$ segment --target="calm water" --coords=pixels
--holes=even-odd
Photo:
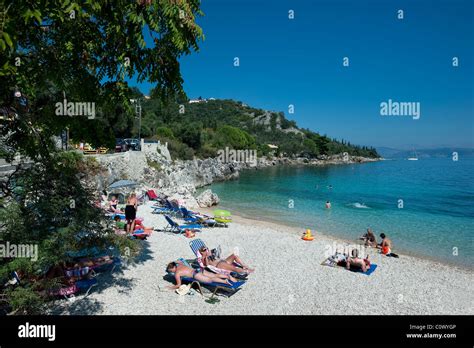
[[[447,159],[421,159],[417,161],[398,160],[354,165],[319,167],[274,167],[256,171],[244,171],[238,181],[212,184],[212,190],[220,196],[222,206],[248,216],[279,221],[298,226],[303,230],[308,228],[352,240],[363,234],[367,227],[371,227],[377,234],[383,232],[391,238],[395,246],[395,251],[425,256],[442,261],[470,267],[473,261],[474,205],[474,158],[462,159],[456,162]],[[324,209],[327,199],[332,203],[332,210]],[[458,248],[458,256],[453,255],[453,247]],[[399,208],[399,200],[403,200],[403,208]]]

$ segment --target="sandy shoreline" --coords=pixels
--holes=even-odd
[[[165,287],[171,283],[163,279],[166,263],[181,257],[192,258],[193,254],[189,246],[190,239],[183,236],[160,232],[156,232],[143,244],[144,248],[136,263],[122,266],[121,270],[99,276],[99,286],[86,298],[80,297],[74,302],[58,301],[51,313],[72,314],[176,314],[200,315],[223,314],[235,315],[258,314],[301,314],[305,315],[348,314],[364,315],[375,314],[427,314],[431,315],[474,314],[473,296],[474,282],[474,272],[418,258],[403,255],[398,259],[382,256],[374,249],[369,249],[370,259],[379,266],[371,276],[321,265],[328,247],[345,241],[317,233],[314,242],[301,241],[302,230],[266,221],[258,221],[236,216],[228,228],[208,228],[197,234],[211,248],[220,245],[224,254],[230,254],[237,246],[243,260],[256,269],[242,289],[230,298],[219,297],[220,302],[211,305],[197,293],[192,290],[193,295],[180,296]],[[167,225],[163,216],[152,214],[150,206],[139,206],[138,216],[145,217],[145,225],[161,228]]]

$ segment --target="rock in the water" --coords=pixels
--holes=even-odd
[[[219,197],[209,189],[208,189],[203,192],[196,198],[197,202],[200,207],[210,207],[218,204],[219,202]]]

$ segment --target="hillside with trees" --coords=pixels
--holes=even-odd
[[[291,157],[297,157],[316,158],[323,155],[332,155],[346,152],[350,155],[374,158],[379,156],[376,150],[371,147],[354,145],[343,140],[336,140],[307,129],[299,129],[295,121],[288,120],[282,112],[272,112],[254,108],[243,103],[231,100],[210,100],[193,103],[189,103],[184,100],[172,101],[165,101],[153,98],[144,101],[143,108],[144,112],[141,131],[142,137],[155,139],[168,142],[173,158],[190,159],[194,156],[203,158],[216,156],[217,150],[227,147],[234,149],[257,149],[259,156],[268,154],[272,150],[267,144],[277,145],[276,154]]]

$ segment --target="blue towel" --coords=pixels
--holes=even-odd
[[[375,264],[371,264],[370,268],[366,271],[368,272],[362,272],[362,269],[350,269],[351,271],[361,273],[368,276],[372,274],[375,270],[377,267],[377,265]]]
[[[201,225],[195,224],[191,224],[187,225],[183,225],[179,226],[179,229],[201,229],[202,227]]]

